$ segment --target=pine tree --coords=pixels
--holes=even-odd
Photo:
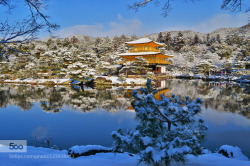
[[[203,102],[199,98],[192,101],[191,102],[187,96],[185,103],[173,95],[169,99],[162,94],[160,101],[154,99],[153,94],[154,93],[151,86],[151,80],[148,78],[147,88],[141,88],[140,90],[142,94],[141,96],[136,89],[133,93],[133,97],[136,99],[131,103],[137,113],[136,115],[139,121],[134,130],[127,130],[119,129],[111,133],[114,140],[113,147],[115,151],[124,151],[140,155],[140,162],[144,162],[148,164],[160,165],[163,161],[167,166],[171,161],[180,162],[184,162],[186,154],[200,155],[203,149],[201,146],[202,141],[206,134],[207,129],[204,124],[204,121],[196,116],[201,111],[200,104]],[[167,123],[167,126],[164,124]]]
[[[63,47],[67,47],[70,43],[69,39],[67,38],[65,38],[62,43]]]
[[[124,43],[128,41],[130,40],[128,40],[129,38],[123,34],[119,37],[122,43]]]
[[[117,36],[114,36],[113,41],[113,45],[114,51],[117,51],[118,47],[122,44],[122,40]]]
[[[194,44],[199,44],[200,40],[197,34],[196,34],[194,38]]]
[[[164,40],[164,38],[161,31],[158,35],[157,42],[162,43],[166,42]]]
[[[131,70],[132,72],[140,75],[141,74],[147,74],[147,72],[149,69],[148,65],[149,66],[148,60],[147,62],[143,57],[136,57],[136,60],[132,62]]]
[[[185,45],[185,41],[183,37],[183,34],[180,32],[179,31],[177,38],[176,36],[176,41],[177,51],[180,51],[183,46]]]
[[[131,42],[132,41],[139,39],[139,37],[135,35],[132,35],[130,38]]]
[[[216,42],[216,39],[213,35],[210,40],[210,45],[211,45]]]
[[[210,72],[211,71],[212,71],[216,68],[215,65],[214,66],[211,60],[202,60],[204,61],[200,61],[197,65],[196,68],[196,72],[201,74],[205,74]]]
[[[220,43],[221,43],[221,38],[219,34],[217,34],[216,37],[216,41]]]
[[[228,60],[223,63],[223,67],[227,72],[231,70],[232,70],[233,65],[232,62],[233,61]],[[236,66],[237,66],[237,65],[236,64]]]
[[[173,37],[172,39],[171,34],[172,33],[168,32],[165,37],[166,50],[167,48],[169,50],[173,48],[173,45],[172,47],[173,43]]]
[[[207,34],[206,37],[206,45],[209,46],[211,45],[210,41],[211,39],[210,38],[210,34]]]
[[[47,47],[49,47],[53,42],[51,38],[49,38],[46,43]]]
[[[100,37],[98,37],[95,39],[94,46],[97,47],[101,44],[102,40]]]
[[[74,36],[70,39],[70,43],[74,45],[80,41]]]

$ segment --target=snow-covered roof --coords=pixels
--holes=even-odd
[[[160,52],[134,52],[132,53],[122,53],[117,55],[122,56],[129,56],[142,55],[151,55],[160,54]]]
[[[141,56],[146,55],[150,55],[163,54],[160,52],[134,52],[132,53],[122,53],[117,55],[122,56],[139,56],[137,55]],[[164,56],[168,56],[170,55],[166,55]]]
[[[152,41],[151,39],[147,38],[142,38],[134,41],[128,42],[124,42],[127,44],[141,44],[146,43],[153,42],[159,45],[164,45],[164,44]]]

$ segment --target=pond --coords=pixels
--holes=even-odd
[[[112,146],[112,141],[111,132],[120,128],[133,128],[136,124],[135,113],[131,108],[130,103],[132,100],[131,94],[134,89],[138,89],[141,87],[98,87],[94,89],[86,87],[70,86],[58,86],[52,87],[24,85],[0,84],[0,140],[28,140],[28,145],[48,147],[46,140],[50,139],[49,147],[55,145],[60,149],[67,149],[75,145],[99,144],[105,146]],[[158,99],[161,92],[168,96],[175,94],[182,97],[189,96],[192,100],[198,97],[203,100],[201,117],[202,116],[208,128],[207,137],[203,145],[213,151],[214,151],[222,145],[227,144],[240,147],[244,153],[250,158],[250,146],[249,142],[250,134],[250,89],[249,85],[241,85],[233,83],[224,83],[204,82],[200,80],[183,80],[173,79],[158,82],[158,93],[154,96]]]

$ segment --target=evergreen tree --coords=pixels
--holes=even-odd
[[[70,39],[70,43],[74,45],[80,41],[74,36]]]
[[[68,38],[65,38],[62,43],[63,47],[69,47],[67,46],[71,43],[70,42]]]
[[[47,47],[49,47],[52,43],[53,42],[51,38],[50,37],[46,43]]]
[[[140,75],[141,74],[147,74],[147,72],[149,69],[148,65],[149,66],[148,60],[147,62],[143,57],[136,57],[136,60],[132,62],[131,70],[132,72]]]
[[[216,41],[220,43],[221,43],[221,38],[219,34],[217,34],[216,37]]]
[[[206,37],[206,45],[209,46],[211,45],[210,41],[211,39],[210,38],[210,34],[207,34]]]
[[[176,36],[176,41],[177,51],[180,51],[183,46],[184,46],[185,42],[183,35],[181,32],[179,32],[177,38]]]
[[[139,39],[139,37],[135,35],[132,35],[130,38],[131,42],[132,41]]]
[[[166,50],[167,49],[169,50],[173,48],[173,37],[172,39],[171,34],[172,33],[168,32],[165,37]]]
[[[204,121],[196,116],[201,111],[200,104],[203,102],[199,98],[191,102],[187,96],[186,101],[182,102],[179,98],[172,95],[172,97],[168,98],[162,95],[160,101],[154,99],[153,94],[154,93],[151,86],[151,80],[148,78],[147,89],[141,88],[140,90],[142,94],[141,96],[136,89],[133,93],[133,97],[136,99],[131,103],[137,113],[136,115],[139,121],[134,130],[125,130],[119,129],[111,133],[114,140],[113,147],[114,151],[124,151],[140,155],[140,162],[144,162],[148,164],[160,165],[163,161],[167,166],[171,161],[184,162],[186,154],[200,155],[203,149],[201,146],[202,141],[206,134],[207,129],[204,124]],[[165,123],[169,124],[166,127]]]
[[[200,40],[197,34],[194,36],[194,44],[199,44]]]
[[[117,51],[118,47],[122,44],[122,40],[117,36],[114,36],[113,41],[113,45],[114,51]]]
[[[59,39],[57,39],[56,42],[56,44],[60,47],[62,44],[61,40]]]
[[[166,42],[164,40],[164,38],[161,31],[158,35],[157,42],[162,43]]]
[[[124,43],[130,40],[129,39],[129,38],[123,34],[120,36],[120,39],[123,44]]]
[[[233,65],[232,62],[233,61],[228,60],[223,63],[223,67],[228,73],[231,69],[232,70]],[[237,65],[236,64],[236,66],[237,66]]]
[[[216,42],[216,39],[213,35],[210,40],[210,45],[211,45]]]
[[[196,68],[196,72],[201,74],[205,74],[210,72],[210,71],[215,69],[215,64],[214,66],[211,60],[202,60],[204,61],[200,61],[197,65]]]

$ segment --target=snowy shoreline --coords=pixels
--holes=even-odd
[[[5,80],[1,80],[0,83],[5,83],[22,84],[41,85],[74,85],[80,83],[79,81],[74,81],[71,79],[26,79],[20,80],[22,79],[18,79],[12,80],[9,79]],[[250,83],[250,76],[248,75],[243,75],[242,77],[228,76],[210,76],[196,75],[190,76],[192,75],[187,75],[181,74],[183,75],[171,75],[170,79],[176,78],[179,79],[200,79],[204,81],[217,81],[215,82],[225,81],[243,83]],[[134,85],[138,86],[145,85],[147,80],[144,78],[127,78],[123,81],[120,80],[119,77],[115,76],[109,76],[111,77],[105,76],[95,76],[94,79],[96,84],[103,85],[107,84],[112,85]],[[97,83],[96,80],[101,77],[104,81],[100,82]]]
[[[70,85],[72,80],[70,79],[22,79],[24,80],[17,79],[13,80],[7,79],[8,80],[3,80],[0,82],[4,83],[8,83],[23,84],[39,85]]]
[[[47,148],[27,146],[27,152],[23,153],[0,153],[0,165],[16,166],[37,165],[62,165],[60,166],[72,165],[99,166],[100,164],[104,166],[134,166],[138,165],[139,156],[135,155],[131,155],[128,153],[112,153],[114,152],[106,153],[98,153],[94,155],[83,156],[76,158],[70,158],[67,150],[56,150]],[[189,166],[197,165],[202,166],[245,166],[249,165],[250,161],[243,158],[228,158],[218,153],[212,153],[206,150],[206,153],[198,156],[197,157],[192,155],[187,155],[187,161],[184,165]],[[178,165],[183,165],[183,164],[172,163],[171,166]],[[84,146],[89,150],[89,146],[93,146],[97,147],[97,145]],[[142,162],[139,166],[146,166]]]

